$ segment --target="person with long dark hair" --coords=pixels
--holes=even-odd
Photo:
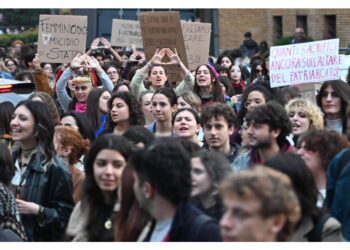
[[[120,185],[121,177],[123,171],[127,164],[127,161],[132,152],[132,146],[124,137],[112,134],[105,134],[96,139],[87,155],[85,162],[86,174],[83,186],[82,199],[75,207],[72,214],[67,228],[66,235],[71,241],[114,241],[114,228],[113,224],[117,210],[118,196],[118,189]]]
[[[314,228],[318,226],[323,217],[327,212],[316,205],[318,197],[318,192],[316,184],[312,174],[302,159],[297,155],[293,153],[281,153],[272,157],[265,162],[265,165],[273,169],[281,172],[287,175],[290,179],[293,185],[294,190],[299,200],[301,211],[301,216],[299,221],[296,226],[295,231],[291,240],[299,242],[304,241],[341,241],[341,224],[333,217],[326,218],[322,228],[322,224],[319,232],[315,232]]]
[[[12,155],[16,168],[16,173],[12,180],[12,184],[15,186],[17,198],[17,206],[21,214],[24,227],[29,240],[32,241],[59,241],[63,239],[63,233],[74,205],[72,194],[72,178],[68,171],[67,166],[61,159],[55,156],[53,141],[54,129],[49,110],[46,105],[40,102],[30,101],[22,101],[16,106],[10,123],[13,139],[17,143],[18,147],[13,147]]]
[[[2,142],[6,144],[9,148],[11,148],[13,143],[12,138],[11,132],[10,125],[11,118],[14,106],[11,102],[6,102],[8,101],[0,103],[0,142]]]

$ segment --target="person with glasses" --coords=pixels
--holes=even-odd
[[[251,73],[249,79],[247,81],[247,86],[251,85],[252,84],[256,83],[257,79],[259,79],[263,74],[263,60],[258,58],[253,60],[252,59],[251,68]]]
[[[322,85],[320,89],[319,93],[316,98],[317,104],[321,109],[324,114],[325,122],[325,127],[332,130],[345,134],[347,127],[346,110],[350,96],[350,89],[349,85],[345,82],[341,80],[333,80],[329,81],[325,81]]]
[[[105,64],[103,67],[104,70],[112,82],[114,86],[121,80],[120,73],[120,69],[117,65],[117,64],[112,62],[112,63]]]
[[[96,70],[97,74],[101,81],[103,85],[107,90],[112,91],[113,87],[113,83],[103,70],[100,65],[96,59],[85,54],[75,57],[70,64],[70,66],[63,72],[61,76],[57,82],[56,88],[58,100],[62,107],[64,112],[71,111],[75,111],[81,113],[85,113],[87,106],[87,99],[89,94],[94,87],[94,82],[88,70],[89,68]],[[74,78],[74,92],[73,99],[69,96],[66,90],[66,87],[68,80],[73,74]]]

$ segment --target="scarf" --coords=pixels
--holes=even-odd
[[[81,113],[85,113],[87,106],[88,105],[80,102],[76,102],[75,107],[75,111]]]

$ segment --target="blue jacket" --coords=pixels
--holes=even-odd
[[[350,200],[348,195],[350,188],[350,148],[346,148],[336,155],[333,159],[328,166],[327,173],[327,178],[326,195],[325,206],[331,210],[331,215],[337,219],[342,225],[342,233],[344,238],[348,241],[350,241]]]

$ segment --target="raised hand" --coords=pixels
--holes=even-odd
[[[164,49],[170,60],[170,62],[164,64],[171,65],[177,65],[181,64],[181,60],[177,52],[176,48],[174,48],[174,53],[170,48],[166,48]]]
[[[151,59],[150,62],[153,65],[160,65],[165,64],[162,61],[163,58],[166,52],[164,47],[163,49],[159,50],[158,48],[155,53]]]
[[[111,47],[111,45],[109,41],[105,38],[100,38],[100,42],[105,46],[101,47],[105,49],[110,49]]]
[[[99,45],[100,39],[101,38],[95,38],[92,43],[90,48],[91,50],[95,50],[99,48],[98,43]]]
[[[101,67],[99,63],[96,58],[92,57],[94,56],[89,57],[91,56],[86,56],[85,59],[87,68],[96,69]]]
[[[39,54],[35,54],[35,58],[32,60],[33,66],[33,67],[35,70],[39,70],[41,69],[40,64]]]

